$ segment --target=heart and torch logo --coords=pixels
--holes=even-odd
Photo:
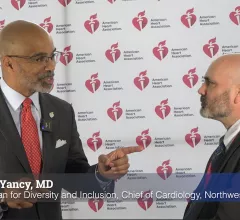
[[[145,150],[151,143],[152,139],[150,135],[149,134],[149,129],[143,131],[140,133],[142,134],[136,137],[136,141],[137,145],[142,146],[143,146]]]
[[[167,160],[163,162],[162,165],[157,168],[157,174],[164,180],[166,180],[171,176],[172,172],[172,167],[170,165],[170,160]]]
[[[187,13],[181,16],[181,21],[187,28],[191,28],[195,23],[197,18],[195,14],[194,13],[194,8],[188,10],[185,12]]]
[[[186,143],[187,143],[193,148],[194,148],[198,145],[201,140],[201,137],[199,133],[198,132],[198,127],[191,129],[190,133],[189,133],[185,135],[185,139]]]
[[[199,78],[197,74],[196,73],[196,68],[192,68],[194,69],[190,69],[187,74],[184,75],[182,79],[185,85],[189,87],[189,88],[193,88],[197,83]]]
[[[136,29],[139,29],[137,30],[142,31],[146,26],[148,22],[148,20],[145,15],[145,11],[141,11],[143,12],[138,13],[138,16],[134,18],[133,17],[132,23]]]
[[[122,115],[123,111],[121,107],[120,106],[120,101],[115,103],[114,103],[112,107],[107,110],[107,113],[110,118],[114,121],[118,121],[119,119]]]
[[[86,81],[85,84],[86,87],[90,92],[95,93],[99,88],[101,84],[100,80],[98,78],[98,73],[91,75],[91,78]]]
[[[100,136],[100,130],[99,132],[93,133],[92,137],[87,140],[87,144],[91,150],[93,150],[95,152],[101,147],[103,142]]]

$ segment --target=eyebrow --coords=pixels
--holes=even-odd
[[[215,83],[217,82],[211,79],[207,76],[206,76],[204,77],[205,81]]]
[[[43,52],[38,52],[40,53],[33,54],[32,57],[40,56],[43,55],[47,55],[47,53]],[[55,47],[51,54],[55,52],[56,50],[56,49]]]
[[[204,78],[206,81],[210,81],[210,78],[206,76]]]

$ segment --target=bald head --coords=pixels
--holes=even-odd
[[[1,62],[2,76],[5,82],[13,89],[26,97],[28,97],[37,91],[40,92],[49,92],[53,85],[54,70],[56,65],[56,49],[50,36],[44,29],[36,24],[27,21],[19,20],[10,23],[4,27],[0,33],[0,48]]]
[[[205,77],[205,81],[199,89],[198,91],[201,96],[201,108],[200,112],[203,117],[210,118],[217,120],[222,122],[227,129],[234,124],[236,120],[240,119],[240,54],[228,54],[220,57],[213,62],[208,69]]]
[[[19,20],[10,23],[4,27],[0,33],[0,54],[1,56],[8,55],[26,55],[26,56],[30,55],[35,52],[35,48],[41,48],[43,43],[50,40],[51,42],[51,38],[47,32],[42,28],[36,24],[27,21]]]
[[[216,77],[217,77],[225,78],[230,83],[236,84],[240,84],[240,54],[228,54],[230,55],[225,55],[220,57],[213,62],[210,66],[208,72],[210,72],[215,73]]]

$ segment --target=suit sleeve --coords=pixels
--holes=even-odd
[[[206,177],[207,170],[209,166],[209,164],[211,160],[211,157],[208,161],[206,166],[205,169],[204,173],[199,183],[193,192],[194,193],[200,193],[204,188]],[[194,202],[195,201],[189,201],[189,202],[186,207],[184,213],[183,217],[187,219],[188,219],[187,217],[187,213],[188,214],[192,211],[191,208]],[[200,219],[203,220],[207,220],[205,219]]]
[[[227,201],[219,202],[217,211],[215,217],[212,219],[210,220],[239,220],[240,212],[240,202],[239,198],[232,201]],[[239,183],[240,171],[240,167],[238,167],[238,173],[235,173],[236,175],[233,174],[233,177],[230,189],[225,190],[225,193],[230,194],[234,193],[235,194],[239,194],[240,196],[240,187]],[[234,180],[234,176],[236,176],[236,180]]]
[[[198,218],[198,220],[239,220],[240,212],[240,204],[239,199],[235,198],[237,199],[233,201],[222,201],[215,203],[216,207],[216,211],[214,216],[215,217],[206,219],[204,218]],[[223,187],[224,188],[224,192],[228,194],[235,193],[233,194],[238,193],[240,196],[240,187],[239,183],[240,173],[240,161],[236,158],[232,158],[232,166],[236,168],[234,170],[232,173],[231,178],[229,178],[229,184]],[[219,180],[222,182],[219,184],[223,184],[223,181]],[[212,207],[210,205],[208,209]],[[237,153],[235,156],[237,157]]]
[[[104,192],[104,188],[103,188],[96,177],[96,169],[97,165],[96,164],[92,166],[89,165],[88,160],[84,152],[81,140],[80,140],[75,118],[75,114],[73,109],[71,105],[70,104],[71,108],[72,122],[71,135],[71,142],[68,154],[67,164],[66,165],[65,172],[64,185],[66,190],[72,192],[70,191],[95,192]],[[107,191],[112,192],[114,187],[112,182],[109,187]]]

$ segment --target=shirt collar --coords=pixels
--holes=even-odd
[[[20,107],[22,103],[26,98],[26,97],[16,91],[7,85],[7,84],[2,77],[1,82],[1,88],[3,92],[5,97],[15,112],[19,107]],[[32,96],[28,97],[32,100],[33,104],[38,111],[40,110],[39,97],[39,96],[38,92],[35,92]]]
[[[228,148],[231,143],[235,137],[240,131],[240,119],[237,121],[229,128],[224,137],[224,145]]]

